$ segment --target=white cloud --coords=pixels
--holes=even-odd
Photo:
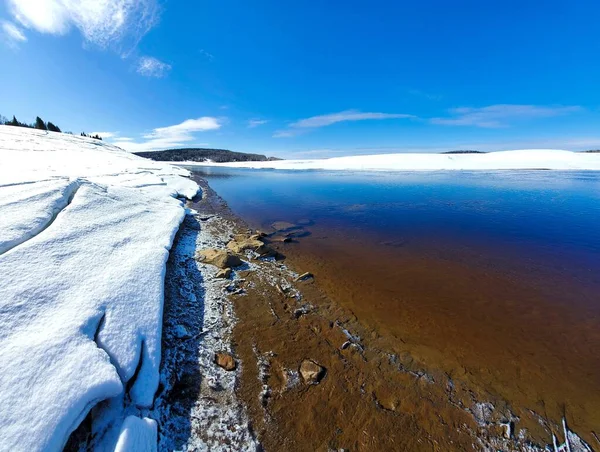
[[[248,122],[248,127],[250,128],[254,128],[265,124],[269,122],[268,120],[254,119],[250,119]]]
[[[342,112],[316,116],[299,120],[290,124],[286,130],[276,131],[273,135],[275,138],[296,136],[304,130],[318,128],[327,126],[341,122],[371,120],[398,119],[417,118],[413,115],[407,114],[395,114],[376,112],[361,112],[357,110],[347,110]]]
[[[118,136],[118,132],[91,132],[91,135],[97,135],[104,139],[116,138]],[[119,140],[122,140],[122,138],[119,138]]]
[[[291,124],[290,127],[297,128],[315,128],[327,126],[340,122],[351,121],[374,120],[409,118],[414,118],[414,115],[404,114],[393,114],[374,112],[362,112],[355,110],[347,110],[338,113],[316,116],[300,120]]]
[[[159,9],[157,0],[7,0],[9,10],[12,15],[22,26],[43,33],[58,35],[64,35],[73,27],[77,28],[87,41],[103,47],[123,42],[126,38],[132,39],[134,46],[158,21]]]
[[[118,138],[112,143],[129,151],[134,152],[162,150],[188,145],[196,140],[195,133],[217,130],[221,128],[225,120],[223,118],[209,117],[203,117],[195,119],[189,119],[179,124],[171,126],[156,128],[146,134],[142,135],[144,141],[138,142],[127,139]]]
[[[558,106],[552,107],[529,105],[500,104],[477,108],[466,107],[451,109],[450,111],[451,117],[443,117],[433,118],[429,121],[434,124],[457,126],[472,126],[486,128],[498,128],[508,126],[510,122],[520,120],[554,117],[581,111],[581,107],[575,106]]]
[[[27,41],[27,37],[24,35],[23,30],[12,23],[7,21],[1,21],[1,25],[2,33],[3,37],[10,46],[13,47],[17,46],[20,43]]]
[[[170,65],[159,60],[153,57],[141,57],[138,62],[137,72],[141,75],[149,77],[155,77],[160,78],[165,76],[168,71],[170,71],[171,67]]]

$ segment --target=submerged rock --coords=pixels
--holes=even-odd
[[[242,264],[242,261],[239,257],[227,252],[226,250],[209,249],[199,251],[196,255],[196,258],[202,262],[224,269],[228,267],[236,267]]]
[[[277,236],[273,238],[274,243],[275,242],[286,243],[291,243],[293,240],[291,236]]]
[[[295,224],[283,221],[278,221],[273,223],[272,223],[271,227],[276,231],[281,232],[291,231],[291,230],[299,228],[299,226]]]
[[[309,272],[305,272],[297,277],[295,280],[297,282],[309,279],[314,278],[313,274]]]
[[[299,372],[303,379],[306,384],[318,384],[322,380],[326,373],[326,369],[313,361],[306,358],[300,365]]]
[[[215,354],[215,363],[220,367],[227,371],[233,371],[236,367],[236,362],[231,354],[223,352]]]

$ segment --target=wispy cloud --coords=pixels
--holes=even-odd
[[[179,147],[190,143],[196,141],[196,133],[211,131],[220,129],[225,121],[225,118],[207,117],[202,117],[195,119],[189,119],[179,124],[165,127],[155,128],[150,132],[142,135],[142,141],[133,141],[130,139],[124,139],[118,138],[112,143],[131,152],[162,150]]]
[[[362,112],[355,110],[348,110],[337,113],[316,116],[300,120],[290,124],[290,127],[295,128],[315,128],[327,126],[340,122],[351,121],[374,120],[390,119],[409,118],[414,118],[414,116],[409,114],[394,114],[375,112]]]
[[[268,123],[269,122],[268,120],[260,119],[250,119],[248,122],[248,127],[250,128],[254,128]]]
[[[27,38],[24,33],[22,29],[17,26],[13,23],[6,21],[1,21],[2,39],[11,47],[16,48],[19,44],[27,41]]]
[[[141,57],[138,61],[137,71],[140,75],[148,77],[152,77],[161,78],[165,76],[171,69],[171,65],[163,62],[153,57]]]
[[[315,116],[299,120],[290,124],[287,129],[274,132],[273,137],[291,137],[297,135],[303,131],[327,126],[342,122],[372,120],[399,119],[415,118],[415,115],[405,114],[398,114],[375,112],[361,112],[357,110],[348,110],[337,113]]]
[[[200,49],[199,52],[200,54],[210,61],[213,61],[215,57],[214,56],[214,55],[204,49]]]
[[[298,131],[292,131],[278,130],[280,131],[275,131],[272,136],[274,138],[286,138],[293,137],[297,135]]]
[[[434,124],[454,126],[471,126],[485,128],[497,128],[506,127],[515,121],[540,118],[546,118],[560,116],[582,111],[582,108],[577,106],[543,106],[529,105],[500,104],[477,108],[466,107],[450,109],[450,117],[441,117],[433,118],[429,121]]]
[[[157,23],[159,15],[159,8],[157,0],[7,0],[9,10],[12,15],[23,27],[43,33],[58,35],[64,35],[73,27],[77,28],[81,33],[86,41],[102,47],[107,47],[113,45],[125,45],[126,40],[133,48],[145,34]]]

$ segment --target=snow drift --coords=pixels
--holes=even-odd
[[[151,406],[158,386],[165,265],[174,236],[185,215],[183,203],[178,197],[193,197],[199,189],[185,170],[140,158],[97,140],[23,128],[0,126],[0,359],[0,406],[4,407],[0,421],[0,450],[61,450],[71,433],[94,406],[95,432],[98,448],[114,449],[118,440],[119,449],[138,443],[140,447],[156,441],[156,424],[143,416],[142,410]]]
[[[424,171],[447,170],[535,170],[539,169],[556,170],[600,170],[600,154],[588,153],[579,153],[561,150],[537,149],[539,150],[522,150],[494,152],[485,154],[437,154],[413,153],[369,155],[306,160],[288,160],[257,162],[206,163],[190,162],[184,165],[219,166],[253,168],[259,169],[264,168],[294,170],[361,170],[384,171],[405,171],[420,170]]]

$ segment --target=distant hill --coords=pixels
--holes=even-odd
[[[266,157],[265,155],[236,152],[222,149],[198,148],[185,148],[183,149],[175,149],[151,152],[137,152],[136,155],[158,161],[189,162],[199,162],[210,161],[218,163],[254,161],[264,161],[281,160],[273,157]]]
[[[600,150],[588,150],[584,151],[580,151],[580,152],[585,153],[600,153]]]
[[[456,150],[452,151],[442,152],[442,154],[485,154],[486,152],[474,150]]]

